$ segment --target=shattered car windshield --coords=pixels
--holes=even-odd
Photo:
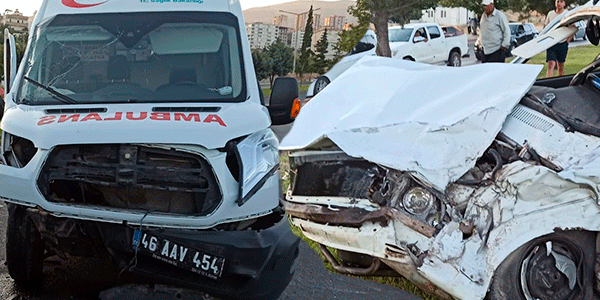
[[[33,46],[27,59],[26,76],[33,80],[22,81],[19,98],[20,103],[32,105],[53,105],[63,104],[47,88],[73,99],[78,103],[177,102],[219,101],[236,102],[245,101],[244,74],[237,19],[228,13],[154,13],[67,15],[60,15],[38,26],[33,37]]]
[[[388,33],[389,37],[389,42],[408,42],[413,29],[411,28],[398,28],[396,29],[390,29]]]

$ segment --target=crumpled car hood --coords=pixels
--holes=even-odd
[[[280,145],[280,150],[297,150],[307,148],[324,139],[329,139],[350,156],[362,158],[392,168],[405,171],[415,171],[440,190],[444,190],[448,184],[458,179],[471,168],[492,142],[500,130],[508,114],[532,86],[542,66],[498,64],[483,64],[457,68],[435,66],[381,57],[364,57],[334,81],[304,106],[293,127]]]

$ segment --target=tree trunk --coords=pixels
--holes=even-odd
[[[377,38],[376,55],[386,57],[391,57],[391,51],[389,43],[388,34],[388,25],[389,13],[381,10],[377,10],[373,12],[372,20],[374,24]]]
[[[269,76],[270,86],[271,91],[273,88],[273,83],[275,78],[275,74],[273,74]]]

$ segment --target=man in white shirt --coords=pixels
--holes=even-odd
[[[546,60],[548,64],[547,73],[547,77],[554,77],[554,71],[556,68],[558,72],[558,76],[564,76],[564,64],[566,60],[568,49],[568,43],[573,39],[570,37],[565,41],[557,44],[546,50],[546,54],[547,56]],[[565,4],[566,4],[564,0],[555,0],[555,5],[556,9],[549,12],[546,18],[545,25],[546,26],[555,18],[561,14],[565,11]]]
[[[506,15],[498,10],[494,8],[494,0],[483,0],[482,3],[484,11],[480,24],[480,36],[481,42],[485,56],[484,62],[505,62],[505,52],[508,48],[510,44],[511,33]]]

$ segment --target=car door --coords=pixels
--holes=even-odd
[[[430,38],[427,33],[424,27],[416,27],[413,31],[411,39],[412,47],[412,54],[415,60],[419,62],[430,63],[432,62],[432,55],[431,51]],[[425,40],[418,39],[414,39],[418,32]]]
[[[520,45],[528,41],[528,40],[524,25],[522,24],[520,24],[517,28],[516,33],[516,37],[518,44],[519,45]]]
[[[446,52],[446,39],[442,36],[442,32],[440,31],[438,26],[427,26],[427,31],[429,35],[429,42],[432,54],[431,61],[430,63],[438,63],[446,61],[448,55]]]

